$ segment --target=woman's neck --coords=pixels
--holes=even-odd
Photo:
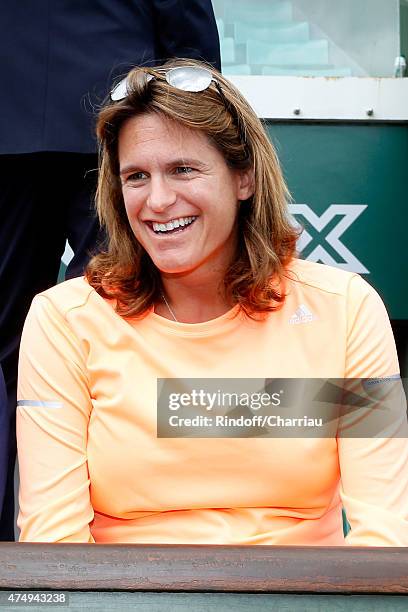
[[[225,314],[234,304],[228,302],[225,296],[221,275],[208,274],[206,279],[191,274],[186,276],[180,275],[162,275],[163,293],[161,302],[156,304],[155,312],[164,317],[178,322],[191,323],[198,323],[210,320]]]

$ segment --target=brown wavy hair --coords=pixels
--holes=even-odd
[[[96,202],[99,218],[107,233],[107,249],[91,259],[86,271],[87,280],[102,297],[115,300],[117,313],[124,317],[140,317],[159,300],[162,290],[160,273],[131,230],[125,210],[119,173],[118,140],[121,127],[127,119],[145,113],[156,113],[188,128],[201,131],[221,153],[229,167],[236,170],[252,170],[254,179],[254,195],[240,205],[238,215],[238,242],[236,254],[224,277],[224,292],[229,303],[238,303],[249,317],[277,309],[284,301],[284,268],[294,255],[298,233],[290,221],[287,206],[289,196],[275,150],[268,137],[261,122],[246,100],[232,84],[211,66],[194,60],[174,59],[159,68],[133,68],[127,76],[127,96],[118,102],[108,101],[101,109],[97,123],[97,134],[100,146],[100,167]],[[170,86],[165,79],[166,71],[171,68],[193,65],[209,69],[221,90],[221,94],[214,81],[202,92],[188,92]],[[154,79],[148,80],[145,75],[154,75]]]

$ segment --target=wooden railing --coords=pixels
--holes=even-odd
[[[408,548],[298,547],[246,546],[137,545],[10,543],[0,543],[0,590],[130,591],[179,592],[200,592],[346,594],[408,594]]]

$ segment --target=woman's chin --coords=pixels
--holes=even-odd
[[[153,260],[155,265],[161,274],[170,275],[178,275],[187,274],[194,270],[194,266],[186,262],[182,262],[178,261],[170,262],[168,261],[164,262],[159,260],[155,261]]]

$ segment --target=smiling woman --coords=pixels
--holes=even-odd
[[[316,545],[408,545],[408,425],[399,385],[397,356],[387,314],[378,294],[357,275],[296,258],[296,234],[287,211],[288,194],[276,155],[258,118],[238,91],[218,72],[198,62],[175,60],[158,69],[135,68],[115,88],[99,116],[100,166],[97,207],[109,239],[106,250],[91,260],[84,278],[70,280],[37,296],[30,311],[23,336],[20,363],[18,429],[21,488],[19,524],[23,541]],[[332,417],[339,395],[317,404],[301,381],[305,379],[340,379],[352,385],[353,397],[365,397],[363,418],[352,409],[340,419]],[[373,400],[387,409],[389,395],[393,397],[387,429],[371,426]],[[342,506],[352,529],[345,540],[342,528]],[[289,421],[297,425],[296,437],[284,426]],[[218,397],[216,404],[200,403],[202,397]],[[257,407],[248,400],[262,397],[265,403]],[[176,416],[170,399],[180,397]],[[284,413],[282,419],[277,412],[284,398]]]

